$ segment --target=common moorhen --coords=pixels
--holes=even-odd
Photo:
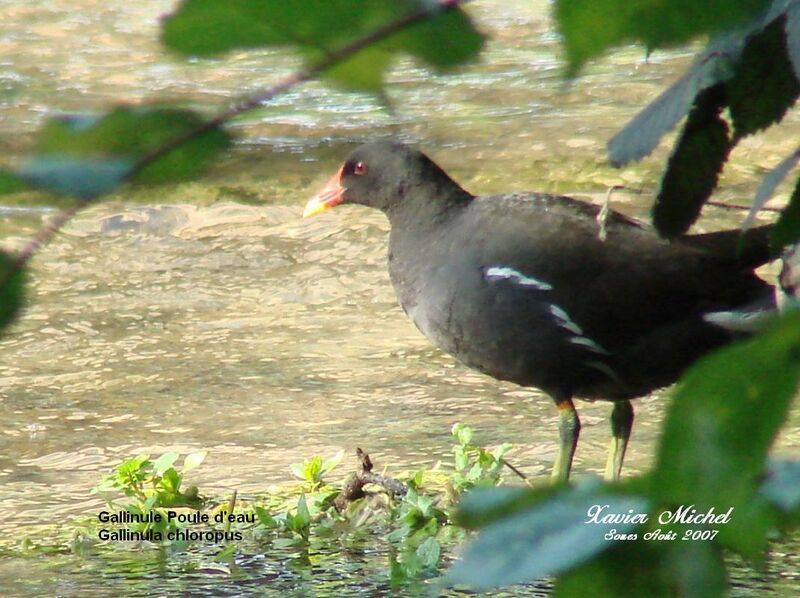
[[[613,400],[611,445],[605,472],[607,480],[619,477],[633,419],[631,400],[674,382],[695,359],[743,334],[754,306],[772,309],[772,288],[753,273],[753,269],[770,259],[766,227],[750,230],[742,239],[739,230],[688,236],[669,243],[638,222],[612,210],[601,233],[596,206],[565,197],[523,191],[477,198],[463,189],[426,155],[399,143],[375,142],[357,148],[319,194],[309,201],[303,214],[307,217],[342,203],[366,205],[383,211],[390,221],[389,271],[400,305],[427,338],[465,364],[498,379],[539,388],[552,397],[559,411],[560,449],[551,475],[557,480],[568,478],[581,426],[571,398]]]

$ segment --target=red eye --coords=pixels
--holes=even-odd
[[[363,175],[367,173],[367,165],[363,162],[357,162],[354,168],[354,174],[357,175]]]

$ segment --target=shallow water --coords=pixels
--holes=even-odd
[[[420,145],[473,193],[533,189],[601,199],[610,185],[623,184],[638,192],[614,195],[617,208],[644,217],[668,150],[667,142],[648,161],[620,171],[605,164],[604,142],[687,66],[689,52],[658,53],[645,62],[641,49],[626,49],[589,67],[584,77],[569,85],[560,80],[558,48],[544,2],[484,0],[468,8],[492,39],[482,63],[451,76],[436,76],[404,60],[390,74],[391,113],[369,97],[339,92],[317,83],[299,87],[233,125],[241,140],[232,155],[203,181],[166,188],[121,192],[111,201],[84,211],[33,261],[30,308],[0,344],[0,533],[17,534],[97,511],[99,502],[87,492],[113,464],[141,452],[209,450],[208,461],[190,477],[205,493],[254,492],[289,478],[289,463],[363,446],[377,463],[399,470],[450,459],[450,426],[460,420],[475,427],[480,444],[514,443],[509,459],[529,475],[544,481],[556,452],[556,411],[544,396],[470,372],[430,346],[403,315],[394,298],[385,268],[386,220],[379,214],[353,207],[301,221],[303,202],[334,172],[351,147],[365,140],[393,136]],[[30,147],[34,130],[47,114],[104,107],[111,102],[182,98],[208,107],[268,86],[297,64],[290,56],[269,51],[236,54],[219,61],[187,63],[164,54],[157,44],[157,16],[172,7],[167,1],[45,1],[29,3],[0,0],[0,148],[11,161]],[[741,144],[726,171],[718,199],[746,204],[765,170],[793,150],[800,127],[797,110],[782,126]],[[575,465],[577,475],[602,471],[608,439],[608,404],[579,404],[584,427]],[[650,466],[665,403],[663,393],[636,402],[637,419],[625,471],[640,472]],[[4,245],[17,248],[50,214],[46,199],[28,194],[0,213]],[[789,596],[800,590],[796,562],[778,563],[765,583]],[[776,451],[800,454],[800,413],[795,409]],[[709,229],[740,224],[743,213],[711,208],[701,226]],[[12,563],[0,568],[0,586],[19,575]],[[750,579],[736,591],[757,593],[761,583]],[[75,584],[99,570],[84,562]]]

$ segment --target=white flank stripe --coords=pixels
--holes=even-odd
[[[598,353],[606,355],[610,355],[609,351],[608,351],[597,343],[591,339],[585,336],[575,336],[570,338],[569,342],[576,345],[584,346],[589,350]]]
[[[558,325],[575,334],[576,335],[582,335],[583,332],[579,325],[575,323],[563,309],[552,303],[549,308],[550,312],[558,322]]]
[[[728,311],[710,312],[703,315],[703,319],[708,323],[733,332],[755,332],[763,328],[765,322],[768,321],[775,312],[771,310],[758,310],[756,311]]]
[[[538,290],[547,291],[551,290],[552,286],[545,282],[532,277],[527,276],[509,267],[501,267],[496,266],[486,269],[485,274],[486,278],[499,279],[506,279],[519,285],[534,288]]]

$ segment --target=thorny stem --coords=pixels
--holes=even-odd
[[[399,19],[381,27],[359,39],[327,54],[325,58],[315,64],[293,73],[265,91],[236,102],[213,118],[176,137],[139,159],[122,179],[128,181],[150,164],[195,138],[219,127],[236,116],[255,109],[277,96],[297,86],[314,78],[364,49],[404,29],[433,16],[453,9],[468,0],[433,0],[419,4],[420,8]],[[61,228],[65,225],[82,209],[92,202],[89,200],[81,200],[60,212],[29,241],[18,253],[13,263],[0,279],[0,289],[4,288],[9,282],[27,263],[40,247],[48,243]]]

